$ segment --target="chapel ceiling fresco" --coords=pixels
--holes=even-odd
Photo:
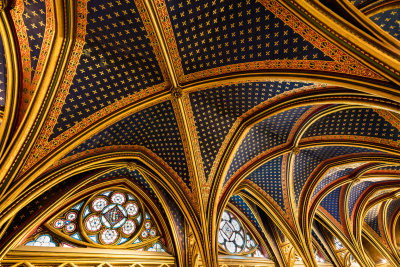
[[[176,258],[177,265],[184,266],[200,259],[205,266],[215,266],[219,256],[238,254],[259,257],[282,266],[293,266],[294,262],[315,267],[319,261],[341,266],[355,262],[369,267],[384,259],[394,265],[399,264],[397,227],[399,214],[400,135],[399,6],[391,1],[366,1],[218,0],[214,1],[140,0],[103,1],[71,0],[2,0],[0,27],[2,38],[0,46],[0,245],[0,260],[18,245],[39,242],[37,229],[47,229],[52,218],[61,218],[76,199],[89,199],[108,187],[145,196],[142,201],[157,222],[163,241],[160,247]],[[221,221],[231,224],[239,220],[244,232],[236,229],[239,242],[232,248],[229,229],[223,234],[228,240],[217,242]],[[340,240],[342,247],[335,249],[335,240]],[[374,249],[384,251],[378,257]],[[240,238],[250,243],[242,246]],[[144,249],[157,249],[150,245]]]

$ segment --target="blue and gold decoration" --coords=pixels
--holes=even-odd
[[[56,265],[79,265],[76,259],[98,266],[122,265],[126,256],[142,266],[202,266],[237,265],[316,266],[320,263],[345,266],[358,261],[359,266],[379,265],[386,260],[389,266],[400,266],[400,259],[396,250],[400,207],[397,190],[400,171],[400,108],[399,9],[397,1],[343,0],[334,2],[270,0],[0,0],[0,265]],[[369,257],[373,251],[362,239],[367,238],[383,255]],[[68,247],[73,252],[65,263],[58,254]],[[128,248],[130,253],[118,254],[114,248]],[[140,262],[140,255],[151,255],[145,263]],[[99,259],[89,253],[87,247],[99,253]],[[222,226],[225,240],[220,238]]]
[[[295,159],[293,173],[293,179],[295,196],[297,201],[299,200],[300,194],[306,182],[310,177],[311,173],[316,169],[318,165],[324,162],[333,158],[345,155],[350,155],[354,157],[358,156],[362,153],[372,152],[376,152],[375,150],[364,148],[355,147],[339,146],[323,146],[312,148],[302,149]]]
[[[259,154],[286,142],[292,128],[299,118],[307,111],[309,107],[301,107],[286,111],[266,119],[252,127],[244,138],[232,161],[227,175],[225,181],[227,181],[239,168]]]
[[[370,17],[370,19],[386,32],[395,38],[400,41],[400,11],[399,7],[394,9],[390,9],[376,14]]]
[[[340,194],[342,190],[342,187],[338,187],[327,195],[322,201],[319,205],[326,210],[340,225],[341,221],[340,210],[336,207],[339,207],[340,199]]]
[[[378,204],[368,210],[364,219],[364,221],[374,232],[380,236],[381,236],[378,220],[379,209],[381,208],[381,204]]]
[[[72,84],[57,123],[49,140],[63,132],[86,117],[120,100],[125,97],[164,82],[163,74],[136,5],[131,1],[110,1],[106,2],[96,1],[88,1],[88,10],[85,43]]]
[[[247,178],[258,186],[263,190],[285,211],[284,195],[282,185],[282,174],[280,170],[282,170],[282,155],[265,163],[250,174]]]
[[[293,82],[277,81],[275,82],[255,82],[224,86],[214,88],[190,93],[190,100],[195,120],[204,167],[206,177],[209,176],[212,165],[221,146],[236,120],[241,116],[258,105],[276,96],[283,94],[288,91],[312,85],[311,83]]]
[[[167,0],[166,3],[184,73],[188,74],[229,65],[269,60],[284,60],[291,59],[332,61],[332,59],[301,36],[257,1],[216,1],[209,3],[193,1],[175,1]]]
[[[98,148],[107,148],[112,149],[119,146],[129,146],[136,145],[145,147],[162,159],[178,174],[189,188],[191,187],[184,150],[171,102],[167,101],[156,105],[132,115],[107,128],[80,145],[68,154],[67,157],[86,151]]]

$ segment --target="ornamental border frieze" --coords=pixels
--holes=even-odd
[[[192,136],[191,142],[196,163],[199,178],[200,186],[200,191],[204,202],[208,197],[209,193],[209,189],[206,185],[206,179],[204,171],[204,165],[201,153],[199,142],[198,134],[196,126],[193,112],[191,104],[189,94],[184,94],[181,99],[185,109],[189,130]]]
[[[389,174],[393,174],[400,175],[400,170],[382,170],[375,169],[371,170],[365,173],[364,175],[369,176],[367,175],[372,175],[385,174],[385,175]]]
[[[45,134],[50,137],[53,127],[51,126],[45,126],[43,134],[39,139],[37,145],[36,143],[27,161],[19,174],[21,175],[27,171],[36,164],[39,160],[43,158],[53,151],[61,145],[86,129],[106,116],[116,112],[121,109],[144,98],[145,96],[149,96],[166,88],[165,83],[149,88],[144,89],[136,94],[130,95],[96,112],[85,118],[49,142],[48,143]],[[159,103],[169,101],[165,99],[159,99],[159,100],[138,108],[131,109],[126,117],[134,113]],[[111,125],[113,123],[103,123],[102,129]],[[56,124],[56,120],[50,118],[49,123]]]
[[[42,46],[40,52],[39,58],[37,63],[36,68],[31,84],[31,90],[34,91],[40,80],[45,66],[46,59],[47,59],[51,44],[54,36],[55,28],[55,19],[54,8],[51,0],[46,0],[46,24],[44,37],[42,42]],[[32,96],[26,95],[30,99],[25,102],[25,99],[20,102],[27,103],[28,106]]]
[[[288,215],[286,219],[292,224],[294,225],[293,218],[291,213],[291,209],[289,193],[289,187],[287,183],[287,179],[288,171],[288,164],[289,154],[287,153],[283,155],[282,156],[282,169],[281,173],[282,189],[283,198],[285,209],[285,213]]]
[[[21,99],[20,104],[20,109],[19,120],[21,120],[31,100],[42,75],[54,35],[55,27],[55,19],[54,8],[51,0],[45,0],[46,16],[46,23],[40,52],[35,71],[32,78],[32,72],[30,51],[31,51],[28,38],[26,25],[24,23],[23,16],[25,7],[23,0],[16,0],[14,7],[10,12],[17,34],[18,42],[20,43],[19,48],[21,55],[22,81],[22,87],[23,89],[20,94]]]
[[[385,139],[374,137],[363,136],[351,135],[323,135],[325,136],[321,136],[309,137],[303,138],[301,142],[304,143],[318,141],[331,141],[335,142],[335,141],[339,142],[336,144],[341,144],[340,141],[357,141],[363,143],[368,143],[368,144],[373,146],[380,145],[385,145],[391,148],[400,148],[400,141],[394,141],[389,139]]]
[[[296,32],[302,36],[311,43],[337,62],[343,64],[348,67],[341,73],[345,73],[358,76],[387,81],[386,79],[366,67],[358,61],[346,53],[330,42],[325,38],[316,32],[299,19],[291,12],[285,8],[277,1],[259,0],[265,6],[270,8],[268,9],[289,26]]]
[[[51,151],[47,141],[52,133],[61,112],[67,96],[78,66],[85,42],[86,30],[87,6],[86,7],[87,0],[78,0],[77,7],[77,35],[67,67],[60,88],[58,89],[46,120],[46,126],[40,130],[40,136],[33,148],[27,161],[24,165],[20,172],[21,175],[36,163],[45,155]],[[53,147],[59,143],[50,142]],[[62,136],[67,137],[67,133],[63,133]]]
[[[305,0],[317,10],[326,16],[328,16],[337,24],[344,29],[350,32],[358,37],[381,52],[389,56],[392,56],[388,52],[382,49],[378,48],[376,44],[373,43],[364,36],[358,32],[353,30],[349,27],[332,16],[313,1],[311,0]],[[348,39],[342,38],[344,37],[329,29],[326,23],[325,23],[315,16],[306,10],[300,5],[299,5],[294,1],[290,1],[294,6],[309,16],[320,25],[327,30],[337,38],[343,41],[358,51],[360,51],[363,49],[360,46]],[[386,66],[375,57],[372,55],[363,51],[363,54],[370,58],[375,62],[395,73],[396,75],[400,75],[400,72],[397,71],[386,65]],[[369,16],[365,12],[361,10],[356,7],[368,20]],[[345,1],[341,2],[346,5],[347,5]],[[367,22],[368,25],[371,22]],[[397,41],[394,37],[392,38]],[[383,31],[382,29],[378,29]]]
[[[399,130],[400,130],[400,118],[397,117],[390,112],[386,110],[380,109],[373,109],[374,111],[375,112],[383,118],[388,122],[394,127]]]
[[[151,19],[147,11],[143,0],[134,0],[136,6],[138,10],[140,16],[144,25],[150,41],[150,43],[152,47],[163,76],[165,82],[169,84],[169,77],[166,65],[162,51],[153,27],[151,21]]]
[[[31,88],[31,64],[30,49],[27,31],[27,28],[24,22],[23,17],[25,6],[23,0],[16,0],[12,7],[14,7],[10,11],[11,16],[16,33],[19,45],[18,44],[21,59],[20,61],[22,73],[22,93],[19,93],[24,100],[24,93],[25,89],[27,90],[26,95],[28,95]],[[22,99],[20,106],[24,106]],[[27,96],[29,100],[31,97]]]
[[[87,19],[87,0],[79,0],[77,3],[77,35],[72,51],[69,62],[66,68],[64,77],[51,108],[46,122],[46,126],[42,129],[38,143],[34,147],[30,157],[20,173],[21,175],[33,166],[39,159],[44,157],[60,145],[75,135],[102,118],[128,105],[166,89],[169,85],[166,69],[160,48],[155,35],[149,18],[142,1],[140,0],[135,1],[144,25],[149,36],[151,45],[155,54],[164,78],[164,82],[144,89],[136,93],[129,95],[118,101],[109,105],[85,118],[49,142],[47,142],[51,135],[60,115],[74,78],[83,50],[85,43]]]
[[[277,17],[312,44],[335,61],[299,60],[267,60],[229,65],[210,69],[189,74],[185,74],[183,68],[173,29],[165,0],[156,0],[157,11],[171,56],[179,82],[185,83],[199,79],[221,75],[235,72],[270,69],[279,70],[291,69],[296,70],[310,70],[336,73],[340,73],[383,81],[388,80],[371,70],[354,58],[343,51],[316,32],[276,1],[270,1],[262,0],[260,1],[266,9],[270,11]]]

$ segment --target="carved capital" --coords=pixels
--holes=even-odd
[[[182,93],[182,88],[178,87],[174,88],[171,89],[171,94],[174,99],[180,99],[178,98],[182,97],[183,91]]]

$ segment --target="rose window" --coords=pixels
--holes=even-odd
[[[38,234],[31,238],[26,244],[39,244],[38,238],[45,233],[46,237],[56,235],[53,239],[55,244],[60,245],[62,240],[69,244],[76,244],[77,246],[106,247],[112,246],[131,247],[140,247],[140,243],[144,242],[146,247],[154,249],[153,244],[163,244],[160,234],[159,228],[156,222],[152,217],[147,207],[141,203],[134,193],[123,189],[116,189],[99,192],[95,194],[83,201],[77,202],[44,224],[44,232]]]
[[[230,254],[234,254],[259,256],[262,253],[258,250],[258,246],[248,230],[243,227],[242,224],[238,218],[230,212],[224,211],[221,220],[219,227],[218,238],[218,242],[222,250]]]
[[[107,245],[116,244],[121,244],[127,242],[141,225],[142,210],[138,203],[133,195],[125,192],[111,191],[107,191],[89,200],[84,210],[83,218],[84,232],[91,242]]]

